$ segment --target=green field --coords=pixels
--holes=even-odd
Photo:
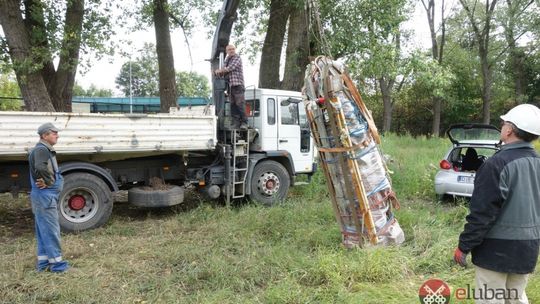
[[[402,246],[348,250],[342,247],[340,234],[332,209],[322,174],[316,174],[311,184],[293,188],[287,201],[277,207],[265,208],[249,203],[239,203],[230,208],[217,203],[201,201],[196,195],[190,195],[184,205],[158,210],[136,208],[123,203],[116,203],[111,221],[105,227],[75,235],[63,235],[64,256],[77,268],[77,272],[63,274],[37,273],[33,270],[34,257],[33,221],[27,197],[16,200],[5,194],[0,199],[0,282],[0,303],[418,303],[418,288],[428,278],[438,278],[447,282],[453,289],[473,283],[473,268],[462,269],[453,264],[452,255],[467,212],[467,201],[437,203],[433,190],[433,180],[440,158],[449,146],[448,140],[390,136],[383,138],[382,151],[390,156],[389,168],[393,171],[393,185],[402,206],[396,216],[406,235],[406,241]],[[531,303],[540,303],[540,276],[532,275],[527,291]],[[473,303],[455,300],[451,303]]]

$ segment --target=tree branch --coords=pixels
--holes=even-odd
[[[189,57],[190,59],[191,67],[193,70],[193,59],[191,51],[191,49],[189,41],[184,25],[184,23],[171,13],[169,11],[169,16],[182,30],[184,37],[188,50]]]

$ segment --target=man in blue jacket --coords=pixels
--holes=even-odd
[[[466,254],[472,252],[472,262],[475,266],[476,298],[478,303],[529,303],[525,291],[528,275],[534,271],[538,259],[540,240],[540,158],[530,143],[540,136],[540,109],[530,104],[522,104],[513,108],[506,114],[501,116],[502,121],[501,134],[502,148],[485,162],[477,172],[474,184],[474,189],[470,203],[470,212],[466,219],[465,227],[459,238],[459,244],[454,253],[454,259],[460,266],[466,266]]]
[[[63,178],[59,170],[56,158],[56,153],[53,147],[57,142],[58,138],[58,129],[51,123],[45,123],[39,127],[37,132],[41,139],[29,155],[29,161],[31,188],[30,194],[35,222],[35,230],[37,245],[37,271],[65,272],[69,267],[67,261],[63,260],[60,242],[60,230],[57,207],[60,193],[63,187]]]

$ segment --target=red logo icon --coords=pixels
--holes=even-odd
[[[450,299],[451,293],[449,286],[443,281],[438,279],[430,279],[423,283],[419,290],[419,298],[421,304],[446,304],[450,303]]]

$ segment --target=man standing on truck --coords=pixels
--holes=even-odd
[[[476,303],[529,303],[525,291],[529,274],[533,272],[537,263],[540,244],[540,176],[540,157],[535,151],[531,143],[540,136],[540,109],[530,104],[522,104],[515,107],[502,117],[501,136],[502,148],[484,163],[477,172],[474,184],[474,189],[470,203],[470,212],[466,219],[465,227],[459,238],[459,244],[454,253],[454,261],[465,268],[466,264],[466,255],[472,251],[472,262],[475,266],[476,288],[484,298],[478,299]],[[493,301],[493,294],[504,290],[504,299],[497,298],[498,301]]]
[[[60,230],[57,206],[59,199],[59,195],[63,187],[63,178],[59,170],[56,158],[56,153],[53,147],[57,142],[58,138],[58,129],[51,123],[45,123],[38,128],[37,132],[40,136],[40,140],[30,154],[29,159],[31,190],[30,194],[35,223],[35,230],[37,245],[37,271],[40,272],[48,270],[52,272],[65,272],[69,267],[68,263],[62,257],[60,238]]]
[[[245,91],[244,82],[242,61],[240,57],[236,52],[235,46],[231,44],[226,46],[226,51],[227,55],[224,62],[224,67],[216,70],[215,74],[219,76],[225,76],[228,81],[228,91],[230,100],[231,114],[233,126],[234,129],[247,129],[248,126],[247,121],[247,117],[245,111],[245,97],[244,95]]]

